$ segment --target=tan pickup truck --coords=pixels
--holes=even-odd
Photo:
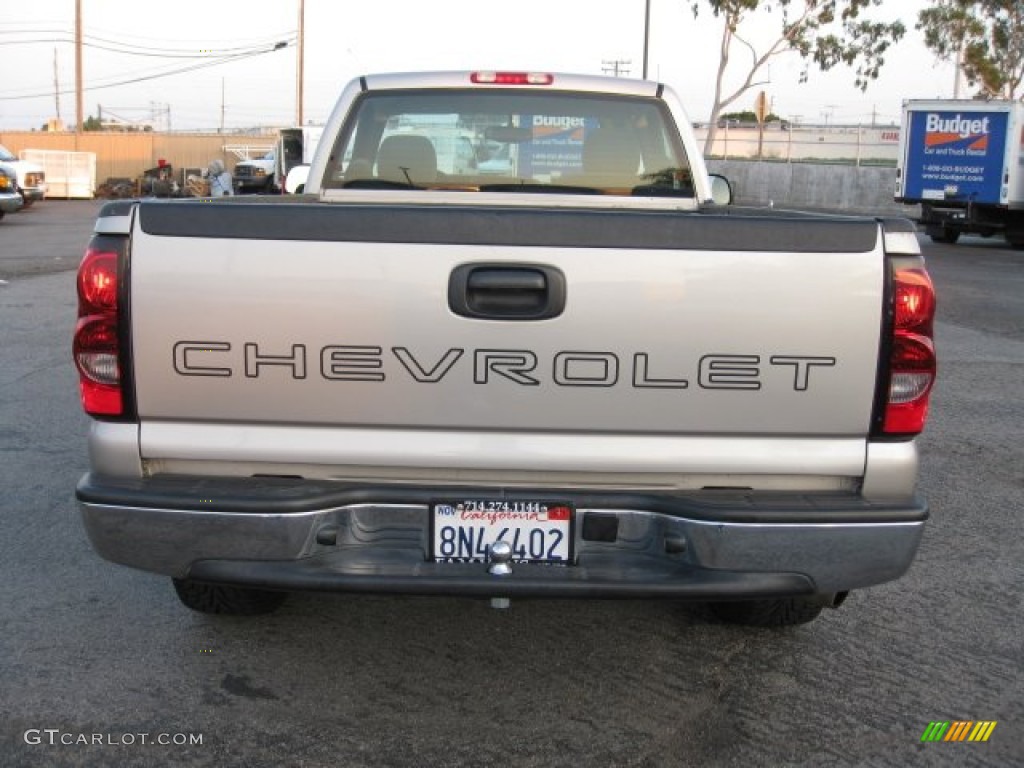
[[[468,72],[362,77],[343,92],[312,163],[305,194],[291,197],[117,202],[104,207],[79,272],[80,317],[73,342],[84,408],[93,418],[89,439],[91,468],[76,490],[86,529],[97,551],[108,560],[170,576],[184,604],[199,611],[249,613],[271,610],[294,590],[456,595],[490,598],[667,598],[708,602],[718,617],[747,624],[775,625],[807,622],[854,590],[898,578],[911,564],[929,513],[917,492],[918,448],[936,368],[932,336],[934,295],[911,222],[740,209],[730,205],[726,180],[709,177],[681,105],[670,89],[653,82],[553,74]],[[472,157],[457,175],[438,166],[439,139],[455,132],[472,143]]]

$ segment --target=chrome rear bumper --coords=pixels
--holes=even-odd
[[[575,563],[569,567],[517,564],[509,576],[493,577],[484,564],[438,564],[429,560],[429,498],[530,498],[530,492],[477,489],[369,488],[317,482],[272,479],[160,478],[115,482],[87,474],[76,491],[86,530],[97,552],[113,562],[172,576],[269,588],[493,596],[593,597],[670,597],[694,599],[735,599],[839,592],[889,581],[903,575],[915,555],[928,514],[921,500],[889,505],[867,502],[852,494],[799,495],[713,491],[678,495],[585,494],[577,490],[553,494],[576,506]]]

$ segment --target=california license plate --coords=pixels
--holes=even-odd
[[[572,534],[574,513],[571,505],[561,502],[491,500],[483,499],[465,499],[432,504],[431,515],[432,559],[438,562],[487,562],[490,546],[499,541],[506,541],[512,549],[512,561],[569,565],[572,557]]]

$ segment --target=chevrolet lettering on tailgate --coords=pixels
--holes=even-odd
[[[471,360],[472,381],[477,384],[487,384],[496,377],[529,387],[541,384],[539,369],[549,371],[549,382],[558,386],[613,386],[620,383],[637,388],[687,389],[690,379],[681,376],[655,377],[652,373],[651,354],[638,352],[623,356],[604,351],[558,351],[544,367],[538,354],[529,350],[502,349],[470,350],[450,348],[439,358],[423,362],[407,347],[393,347],[387,352],[378,345],[328,345],[314,351],[299,343],[284,347],[285,353],[272,354],[253,341],[235,345],[222,341],[178,341],[173,346],[173,369],[179,376],[210,376],[231,377],[242,373],[248,378],[277,374],[282,367],[292,379],[304,379],[313,374],[332,381],[385,381],[390,373],[385,367],[385,355],[392,356],[414,382],[435,384],[443,381],[464,356]],[[798,392],[808,390],[812,368],[836,366],[835,357],[784,355],[706,355],[701,356],[697,364],[696,384],[704,389],[761,389],[760,373],[762,364],[791,370],[791,387]],[[240,346],[244,362],[232,364],[231,352]]]

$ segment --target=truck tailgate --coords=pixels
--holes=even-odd
[[[768,218],[665,212],[370,206],[191,203],[187,216],[177,204],[147,203],[140,206],[133,225],[130,280],[134,376],[140,421],[385,429],[489,430],[636,435],[864,438],[869,429],[878,363],[884,283],[882,240],[876,221]],[[471,318],[454,313],[449,294],[453,271],[466,265],[545,267],[565,276],[565,307],[554,317],[538,320]]]

